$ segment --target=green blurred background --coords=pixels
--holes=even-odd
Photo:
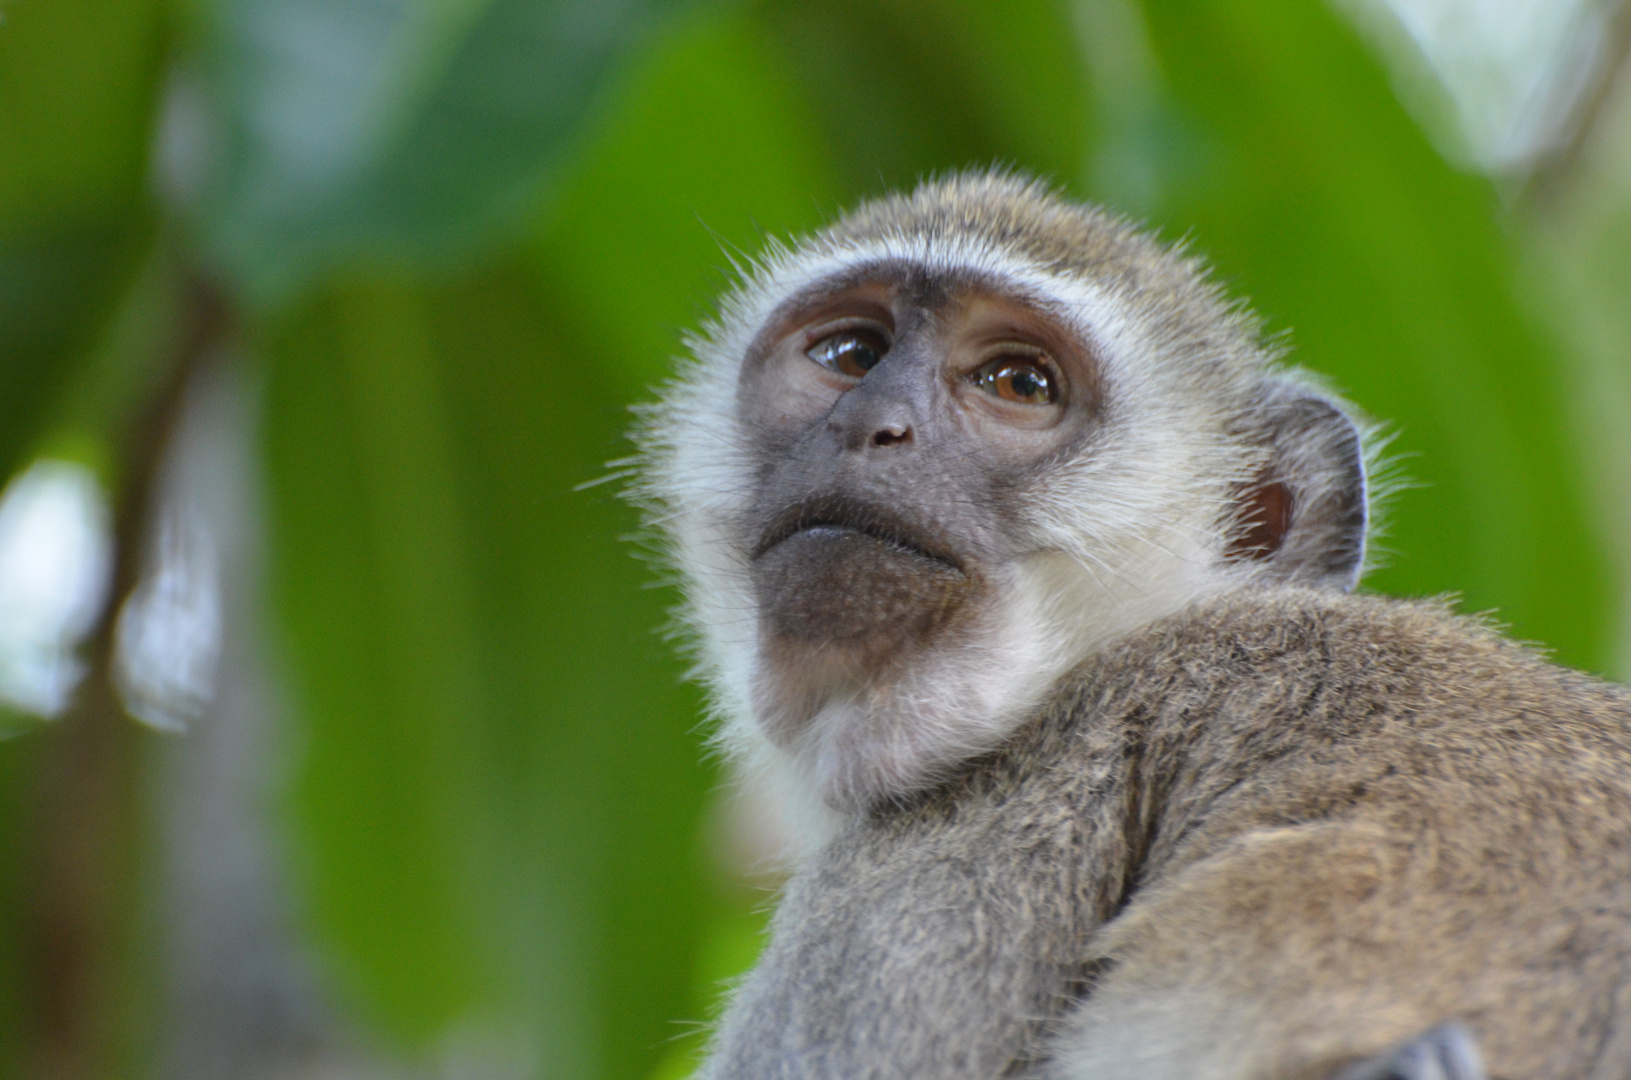
[[[1388,426],[1395,487],[1372,589],[1404,596],[1453,592],[1571,664],[1614,676],[1628,672],[1622,622],[1631,549],[1631,96],[1626,5],[1608,0],[1253,0],[679,2],[675,0],[0,0],[0,477],[0,866],[0,1075],[218,1077],[656,1078],[686,1075],[723,981],[752,961],[769,878],[750,872],[758,810],[732,811],[703,744],[702,703],[660,632],[673,597],[627,539],[637,524],[611,484],[585,487],[627,452],[627,419],[742,259],[871,195],[943,170],[1000,163],[1043,174],[1073,196],[1104,201],[1203,253],[1293,352]]]

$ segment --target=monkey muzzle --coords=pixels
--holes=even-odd
[[[781,513],[768,525],[753,553],[752,571],[766,630],[778,637],[811,644],[894,646],[921,640],[940,630],[968,595],[974,581],[961,560],[921,525],[887,508],[847,498],[806,500]]]

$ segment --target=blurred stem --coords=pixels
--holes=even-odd
[[[134,849],[141,836],[138,773],[142,730],[126,716],[112,676],[117,613],[139,579],[157,479],[191,373],[219,344],[228,323],[226,307],[210,286],[192,283],[180,343],[124,434],[113,520],[115,549],[111,579],[104,608],[84,647],[89,668],[66,715],[40,735],[48,741],[35,795],[39,826],[24,940],[28,951],[24,987],[37,1012],[27,1070],[31,1080],[79,1080],[119,1073],[120,964],[135,874]]]

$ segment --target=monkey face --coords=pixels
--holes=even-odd
[[[1115,219],[1010,176],[971,174],[867,205],[795,248],[775,247],[722,302],[719,319],[691,341],[694,356],[641,425],[644,467],[636,489],[685,584],[686,609],[730,753],[770,772],[794,800],[855,811],[923,789],[998,745],[1039,709],[1070,669],[1122,638],[1217,591],[1265,581],[1349,588],[1362,558],[1366,507],[1360,436],[1337,403],[1273,362],[1248,317],[1225,300],[1197,265]]]
[[[737,408],[758,452],[755,491],[742,525],[760,616],[767,696],[781,706],[762,710],[774,739],[794,741],[820,702],[845,686],[873,684],[947,638],[977,632],[1003,568],[1030,553],[1015,508],[1030,499],[1052,461],[1075,453],[1091,428],[1098,396],[1098,368],[1089,350],[1045,305],[967,271],[934,273],[912,264],[886,262],[851,270],[788,298],[753,342],[740,373]]]

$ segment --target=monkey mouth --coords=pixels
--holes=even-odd
[[[751,554],[755,561],[794,536],[809,534],[814,538],[828,532],[835,537],[848,533],[866,537],[900,553],[921,558],[962,576],[967,574],[961,559],[943,544],[937,542],[928,530],[896,512],[875,503],[846,496],[822,496],[797,502],[774,517]]]

